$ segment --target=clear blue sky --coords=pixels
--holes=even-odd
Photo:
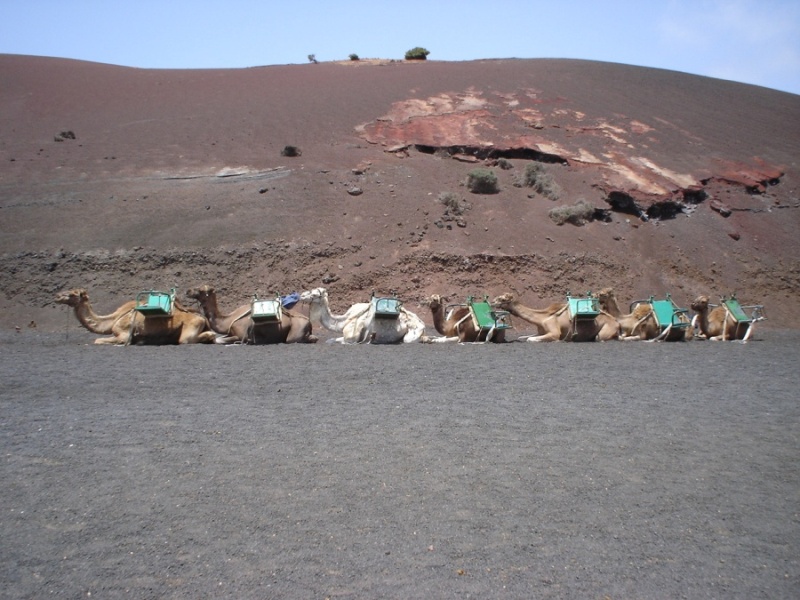
[[[0,0],[0,53],[55,56],[145,68],[230,68],[307,62],[309,53],[321,61],[346,59],[352,52],[363,58],[402,58],[407,50],[419,45],[431,51],[428,59],[454,61],[487,58],[581,58],[663,68],[759,85],[800,94],[800,0],[575,0],[571,2],[527,0],[391,0],[225,0]]]

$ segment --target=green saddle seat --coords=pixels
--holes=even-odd
[[[375,317],[381,319],[396,319],[399,317],[402,303],[397,297],[379,297],[373,296],[371,302],[374,309]]]
[[[735,297],[733,297],[723,300],[723,303],[732,317],[736,320],[737,323],[749,323],[752,319],[746,314],[738,301]]]
[[[253,322],[258,324],[269,323],[276,323],[281,321],[282,317],[282,310],[280,298],[270,299],[259,299],[255,297],[251,305],[251,318]]]
[[[175,292],[174,288],[169,292],[163,292],[151,290],[138,293],[136,297],[136,301],[135,310],[145,316],[156,316],[165,317],[171,315],[174,302]]]
[[[690,321],[686,315],[689,311],[680,308],[675,304],[668,294],[665,300],[656,300],[651,298],[649,302],[653,310],[657,322],[660,328],[664,329],[670,326],[674,328],[686,328],[690,326]]]
[[[569,312],[571,319],[576,319],[580,320],[587,319],[594,319],[601,313],[598,301],[594,296],[589,295],[585,297],[577,297],[567,296]]]
[[[478,329],[483,330],[494,330],[511,328],[510,315],[507,311],[496,311],[487,300],[479,301],[469,298],[467,303],[469,307]]]

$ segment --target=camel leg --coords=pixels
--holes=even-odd
[[[186,329],[182,328],[181,333],[178,340],[179,345],[189,344],[195,342],[197,339],[197,333],[199,332],[193,331],[191,332]]]
[[[411,343],[415,342],[420,341],[424,334],[425,328],[424,323],[420,321],[415,325],[413,320],[409,326],[407,331],[403,337],[403,343]]]
[[[196,343],[203,343],[212,344],[216,342],[216,333],[212,331],[202,331],[197,338]]]
[[[557,321],[553,321],[548,324],[547,321],[543,322],[543,327],[546,331],[545,334],[528,337],[526,341],[534,343],[543,342],[558,342],[561,338],[561,331]]]
[[[99,338],[94,341],[94,344],[101,345],[126,345],[127,341],[127,334],[121,337],[119,336]]]
[[[179,345],[195,343],[214,343],[216,338],[216,333],[212,331],[203,331],[201,326],[192,326],[188,327],[184,325],[181,328],[181,332],[178,341]]]
[[[560,336],[554,336],[550,334],[542,334],[544,335],[532,336],[528,337],[526,341],[529,342],[556,342],[560,340]]]
[[[347,344],[360,343],[364,340],[368,333],[369,327],[359,318],[348,321],[342,329],[343,336],[341,339],[343,343]]]
[[[459,341],[459,337],[455,336],[451,337],[442,336],[438,337],[433,337],[423,336],[419,339],[423,343],[451,343]]]
[[[623,335],[618,338],[622,341],[641,341],[642,339],[641,335],[633,335],[627,336]],[[652,340],[647,340],[650,341]]]
[[[318,339],[313,333],[312,327],[310,321],[303,324],[301,338],[297,341],[300,343],[317,343]]]
[[[722,340],[726,340],[730,339],[728,336],[728,316],[730,315],[730,311],[728,309],[727,305],[724,305],[726,310],[724,319],[723,324],[723,330],[721,338]]]
[[[285,343],[299,343],[304,341],[305,334],[304,327],[299,328],[293,323],[289,330],[288,334],[286,338]]]
[[[284,343],[314,343],[319,339],[312,335],[312,326],[310,322],[298,315],[287,313],[291,318],[288,323],[284,323],[283,327],[288,327],[288,333]]]
[[[599,331],[596,340],[602,342],[617,339],[619,338],[619,325],[611,324],[606,324],[602,326],[600,331]]]
[[[527,339],[528,342],[556,342],[561,340],[561,328],[558,322],[556,314],[544,320],[541,324],[541,328],[547,332],[541,335],[532,336]]]
[[[289,338],[287,339],[287,343],[291,342],[290,341],[298,343],[316,343],[319,338],[312,334],[312,328],[309,321],[302,326],[300,331],[299,336],[290,334]]]
[[[664,331],[655,338],[651,340],[646,340],[649,342],[653,342],[660,341],[666,338],[668,335],[672,328],[672,324],[670,324]]]

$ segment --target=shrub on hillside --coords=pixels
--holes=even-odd
[[[287,157],[297,157],[301,156],[302,152],[298,147],[291,145],[287,145],[281,150],[281,155]]]
[[[548,171],[545,166],[537,162],[527,164],[523,177],[523,185],[531,187],[537,192],[552,200],[557,200],[560,196],[561,190]]]
[[[360,59],[358,55],[354,53],[352,53],[349,55],[349,59],[352,61],[359,61]]]
[[[481,194],[490,194],[499,192],[497,177],[493,171],[488,169],[479,168],[468,173],[467,182],[467,187],[471,192]]]
[[[457,216],[464,214],[468,207],[466,203],[462,203],[459,197],[455,193],[449,192],[441,192],[438,197],[438,201],[444,205],[447,214]]]
[[[415,47],[415,48],[408,50],[405,55],[405,60],[427,60],[427,55],[431,53],[427,49],[420,47]]]
[[[582,225],[587,221],[593,220],[596,208],[582,199],[579,199],[574,206],[563,205],[554,208],[549,211],[549,217],[558,225],[562,225],[565,223],[570,223],[576,225]]]

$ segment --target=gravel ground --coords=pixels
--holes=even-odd
[[[94,347],[89,334],[1,334],[0,442],[3,451],[0,526],[0,596],[4,598],[551,598],[800,598],[800,408],[797,401],[800,332],[765,331],[753,343],[636,343],[458,346],[418,344],[398,347],[314,345],[255,347]]]

